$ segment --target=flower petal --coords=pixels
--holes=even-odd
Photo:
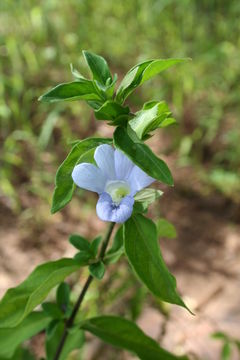
[[[141,169],[137,166],[135,165],[132,170],[129,176],[128,181],[130,185],[131,189],[131,194],[132,196],[136,194],[136,192],[137,192],[144,188],[148,186],[155,181],[155,179],[149,176]]]
[[[114,158],[114,150],[112,146],[105,144],[104,144],[97,147],[94,154],[94,158],[98,166],[102,171],[104,173],[108,180],[114,180],[116,177],[115,173]]]
[[[115,166],[116,178],[119,180],[126,180],[129,176],[134,164],[124,153],[118,150],[115,150],[114,156],[115,160]]]
[[[109,221],[118,223],[122,223],[126,221],[131,215],[132,214],[134,201],[133,197],[129,196],[124,197],[120,204],[118,205],[114,204],[110,195],[104,192],[100,195],[96,208],[97,214],[100,219],[104,221]]]
[[[101,170],[94,165],[89,163],[82,163],[76,166],[75,166],[72,173],[72,177],[75,184],[84,189],[99,193],[100,194],[104,191],[105,185],[107,180],[106,177]]]

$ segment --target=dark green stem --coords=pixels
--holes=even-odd
[[[110,224],[104,240],[102,244],[99,256],[99,259],[103,260],[106,250],[110,240],[113,229],[115,225],[115,223],[114,222],[110,223]]]
[[[78,312],[89,287],[90,287],[91,283],[93,280],[93,276],[89,275],[84,285],[76,303],[74,307],[70,316],[66,322],[62,337],[60,341],[55,355],[54,360],[58,360],[59,359],[68,335],[68,331],[73,325],[76,316]],[[115,223],[110,223],[107,233],[101,247],[98,259],[103,260],[107,247],[108,246]]]

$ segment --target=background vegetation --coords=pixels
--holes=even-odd
[[[31,190],[46,196],[45,184],[52,181],[52,176],[45,170],[41,169],[43,157],[51,165],[55,166],[65,151],[66,142],[77,137],[83,137],[88,130],[92,120],[89,110],[79,103],[49,106],[37,103],[37,98],[47,88],[60,81],[70,80],[69,64],[73,63],[77,67],[84,67],[81,50],[90,49],[105,56],[120,76],[135,63],[145,58],[170,57],[192,57],[192,63],[165,73],[164,76],[143,87],[140,94],[146,100],[153,96],[157,99],[165,98],[173,104],[172,108],[179,123],[179,128],[173,131],[173,137],[169,151],[177,150],[182,164],[193,163],[200,166],[211,183],[228,195],[238,194],[239,188],[239,166],[240,148],[239,144],[240,128],[239,116],[240,74],[239,60],[240,52],[239,24],[240,6],[238,1],[228,1],[214,0],[208,1],[184,0],[180,2],[175,0],[121,1],[114,3],[102,0],[79,1],[71,0],[61,2],[54,0],[33,2],[25,0],[17,2],[4,0],[0,6],[0,68],[2,74],[0,88],[1,144],[1,157],[2,167],[1,189],[4,195],[10,198],[12,207],[17,205],[17,195],[14,188],[21,178],[31,186]],[[132,96],[131,101],[137,106],[137,98]],[[29,154],[31,154],[31,167],[29,167]]]
[[[21,223],[33,226],[38,242],[41,230],[49,220],[50,203],[56,169],[67,153],[69,141],[110,130],[94,120],[92,113],[84,104],[77,102],[48,105],[40,103],[36,99],[49,88],[60,82],[71,81],[70,63],[80,70],[87,72],[81,53],[81,49],[87,49],[104,56],[120,78],[134,64],[145,59],[173,57],[191,57],[193,62],[177,66],[145,85],[134,95],[130,97],[131,106],[138,109],[140,98],[146,101],[151,98],[167,100],[179,124],[162,133],[160,144],[154,144],[170,158],[178,168],[190,169],[188,173],[187,196],[191,195],[190,187],[197,188],[201,196],[221,193],[224,199],[238,205],[240,197],[240,101],[240,20],[240,2],[236,0],[134,0],[130,1],[78,0],[23,0],[19,1],[3,0],[0,4],[0,125],[0,202],[3,209],[8,209],[10,216],[17,216]],[[137,287],[133,297],[128,300],[133,319],[141,312],[138,307],[146,293]],[[96,200],[90,196],[90,206],[84,202],[89,196],[82,194],[81,220],[85,220],[91,213]],[[124,267],[120,275],[119,286],[105,299],[106,303],[126,290]],[[65,221],[74,213],[75,220],[77,211],[72,209]],[[133,281],[131,277],[126,287],[131,288]]]

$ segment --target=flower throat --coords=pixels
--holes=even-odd
[[[115,204],[119,204],[124,197],[130,194],[130,188],[129,184],[125,181],[117,180],[113,180],[115,181],[108,181],[106,185],[105,190],[111,197],[113,201]]]

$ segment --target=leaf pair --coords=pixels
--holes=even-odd
[[[91,242],[85,238],[79,235],[75,234],[74,234],[69,237],[69,241],[74,247],[80,251],[81,252],[78,253],[83,255],[82,258],[84,258],[85,257],[89,259],[95,259],[97,255],[99,246],[101,241],[101,237],[98,237],[96,238]],[[82,257],[75,257],[80,260],[81,258]]]
[[[69,239],[70,243],[79,250],[81,250],[74,257],[77,262],[81,266],[89,265],[89,270],[91,275],[99,280],[103,278],[105,271],[105,267],[103,262],[102,259],[97,260],[98,251],[102,238],[100,237],[95,238],[92,242],[90,242],[86,239],[79,235],[71,235]]]

